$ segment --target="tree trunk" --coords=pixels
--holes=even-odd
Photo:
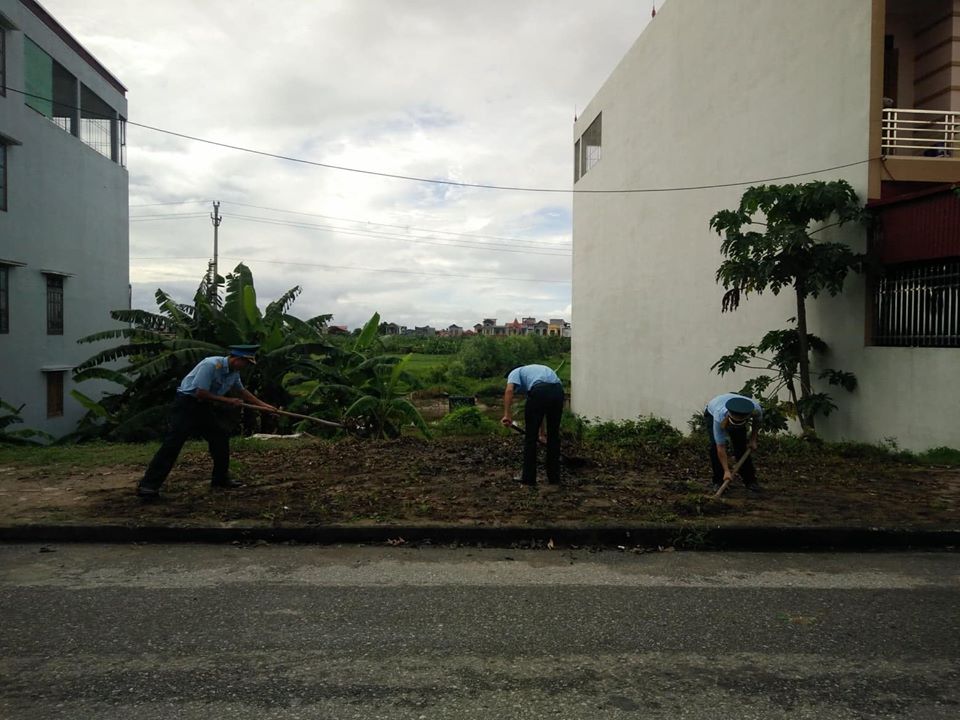
[[[796,288],[797,306],[797,330],[798,334],[800,390],[802,400],[807,400],[812,393],[810,375],[808,336],[805,307],[805,298],[806,294],[799,284]],[[797,412],[803,432],[815,431],[815,423],[813,415],[802,412]]]

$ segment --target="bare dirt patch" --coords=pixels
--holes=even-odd
[[[184,453],[164,487],[161,501],[145,503],[134,496],[134,487],[144,468],[140,465],[66,466],[23,465],[7,460],[0,467],[0,525],[39,524],[110,524],[196,526],[315,526],[345,524],[501,526],[582,524],[614,526],[684,522],[730,525],[827,526],[952,529],[960,526],[960,470],[846,456],[833,452],[796,456],[760,451],[756,464],[766,492],[755,497],[735,483],[723,501],[714,500],[708,488],[706,449],[687,443],[664,455],[637,449],[617,451],[566,448],[566,452],[587,460],[582,466],[566,469],[563,486],[522,487],[512,479],[519,469],[519,438],[485,437],[426,440],[411,438],[378,442],[350,439],[334,443],[314,439],[235,444],[232,458],[235,475],[248,485],[228,492],[209,489],[210,461],[201,445],[193,445]]]

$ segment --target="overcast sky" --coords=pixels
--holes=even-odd
[[[572,125],[576,110],[584,108],[650,19],[651,0],[170,0],[41,0],[42,4],[128,88],[129,120],[156,128],[285,156],[367,171],[476,184],[565,189],[572,187]],[[212,253],[211,201],[220,200],[220,273],[244,261],[253,272],[261,306],[296,284],[304,290],[291,311],[302,318],[332,312],[335,324],[360,325],[376,310],[385,320],[407,325],[470,326],[488,316],[504,322],[523,316],[571,318],[571,195],[461,188],[343,171],[248,154],[132,126],[128,127],[131,277],[134,307],[154,308],[153,295],[158,286],[184,301],[192,297]]]

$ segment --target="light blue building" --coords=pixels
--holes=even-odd
[[[73,430],[84,410],[70,395],[72,369],[103,346],[77,345],[77,338],[113,326],[109,310],[129,307],[128,174],[125,167],[126,88],[34,0],[0,0],[0,399],[22,409],[23,425],[59,436]],[[98,389],[94,383],[84,383],[82,392],[96,396]]]

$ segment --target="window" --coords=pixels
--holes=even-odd
[[[0,138],[0,211],[7,211],[7,146]]]
[[[64,413],[64,371],[45,371],[47,390],[47,418],[62,417]]]
[[[113,131],[115,123],[115,113],[113,109],[85,85],[81,85],[81,101],[80,138],[87,145],[106,157],[113,159]]]
[[[75,120],[77,100],[77,79],[28,38],[24,38],[25,103],[69,133],[76,134]]]
[[[0,264],[0,334],[9,334],[9,267]]]
[[[6,29],[0,24],[0,96],[6,96]]]
[[[945,347],[960,347],[960,258],[930,260],[889,266],[876,284],[874,294],[873,344],[882,346]]]
[[[47,335],[62,335],[64,326],[63,283],[63,277],[59,275],[47,275]]]
[[[575,145],[575,181],[583,176],[600,161],[601,156],[602,124],[602,114],[598,115],[588,127]]]

